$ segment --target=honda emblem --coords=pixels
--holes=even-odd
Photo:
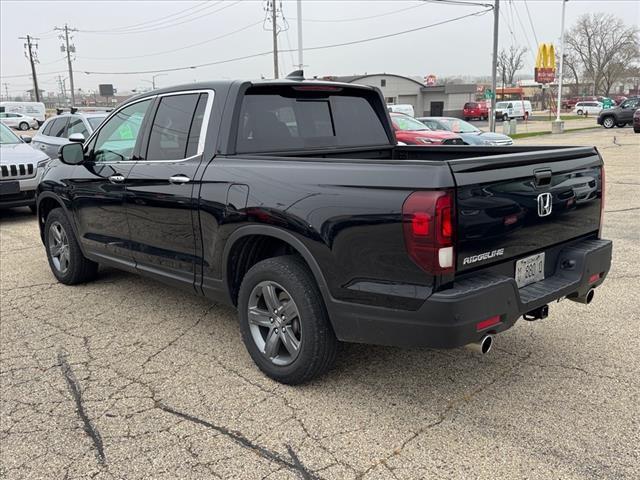
[[[552,197],[550,193],[543,193],[537,196],[538,213],[539,217],[548,216],[552,211]]]

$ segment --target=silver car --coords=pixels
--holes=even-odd
[[[0,122],[0,208],[6,208],[22,206],[29,206],[35,213],[35,194],[39,179],[49,159],[47,155],[33,148],[28,144],[32,139],[26,136],[21,138],[14,134],[9,127]]]
[[[0,112],[0,122],[1,122],[10,127],[24,131],[26,131],[31,128],[38,129],[39,125],[38,121],[34,118],[20,113],[10,112]]]
[[[57,158],[59,148],[63,145],[73,141],[83,142],[102,122],[108,114],[105,112],[98,112],[94,113],[83,113],[63,114],[52,117],[46,120],[33,139],[33,146],[46,154],[52,159]]]

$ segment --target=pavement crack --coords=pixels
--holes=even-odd
[[[223,426],[215,425],[205,420],[177,410],[160,402],[156,402],[156,407],[165,412],[213,430],[227,437],[242,447],[252,450],[264,458],[280,465],[296,473],[304,480],[319,480],[319,477],[306,468],[299,459],[291,447],[287,444],[287,450],[291,458],[291,461],[280,454],[253,442],[239,432],[233,431]]]
[[[67,360],[67,356],[60,350],[58,353],[58,361],[70,392],[76,404],[76,411],[83,423],[85,433],[92,439],[97,455],[98,462],[102,465],[106,464],[106,457],[103,442],[100,434],[96,427],[91,421],[84,407],[81,390],[80,386],[70,365]]]

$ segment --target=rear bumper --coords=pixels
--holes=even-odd
[[[544,280],[520,289],[512,277],[487,273],[478,273],[459,281],[450,289],[432,294],[418,310],[410,311],[343,302],[332,302],[329,309],[334,329],[338,338],[343,341],[396,346],[424,346],[436,348],[453,348],[477,341],[486,333],[499,333],[511,327],[521,315],[556,300],[570,296],[584,296],[589,290],[603,283],[610,268],[612,249],[612,241],[595,239],[575,243],[562,249],[557,259],[555,273]],[[477,323],[497,315],[500,315],[500,324],[481,330],[476,329]]]

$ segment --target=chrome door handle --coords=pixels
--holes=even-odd
[[[108,179],[111,183],[120,183],[124,182],[125,178],[123,175],[119,174],[114,174],[116,175],[109,176]]]
[[[184,175],[180,174],[178,175],[174,175],[169,178],[169,182],[173,184],[183,184],[187,183],[192,179]]]

